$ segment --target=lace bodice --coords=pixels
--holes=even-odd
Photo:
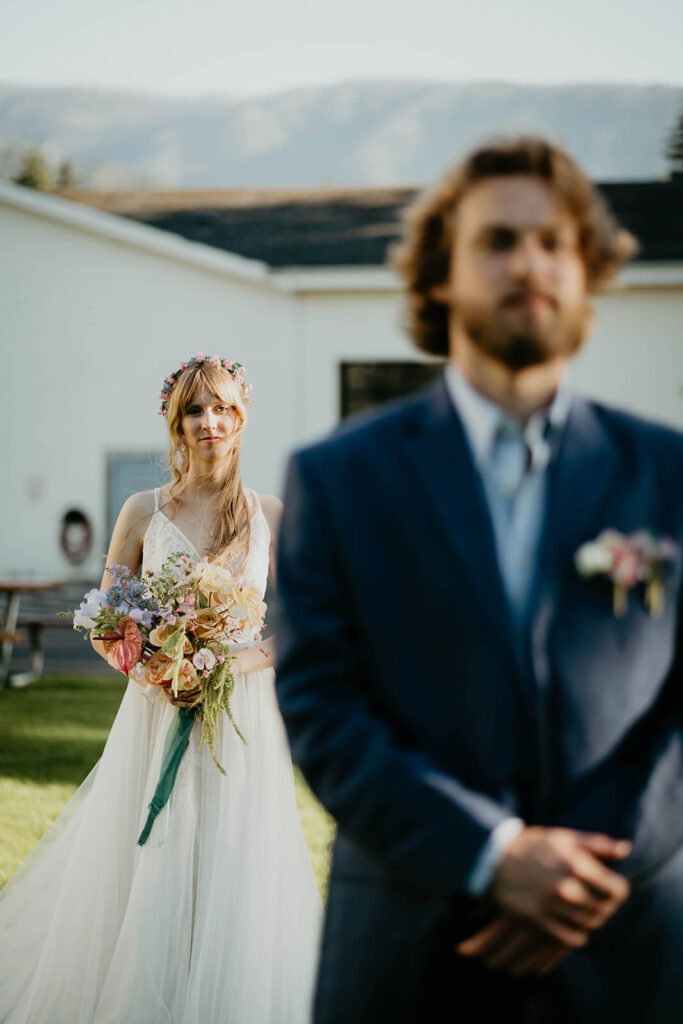
[[[175,552],[184,551],[195,561],[200,561],[201,555],[186,535],[169,519],[159,507],[159,498],[160,488],[154,490],[155,508],[143,541],[142,570],[158,571],[169,556]],[[261,597],[265,594],[269,565],[270,531],[258,498],[255,492],[250,492],[252,511],[250,523],[251,531],[249,557],[246,565],[240,574],[260,590]],[[242,568],[243,555],[238,551],[227,563],[226,567],[231,573]]]

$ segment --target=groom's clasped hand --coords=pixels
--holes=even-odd
[[[599,834],[579,832],[571,829],[530,826],[523,829],[510,845],[493,878],[488,894],[497,911],[492,921],[456,947],[456,952],[462,956],[479,959],[489,968],[516,976],[545,974],[555,968],[567,954],[589,942],[591,933],[601,928],[629,897],[630,885],[624,877],[607,866],[607,862],[617,862],[627,857],[632,843]]]

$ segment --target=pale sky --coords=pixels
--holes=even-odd
[[[683,3],[676,0],[468,0],[397,0],[209,0],[0,0],[0,84],[70,84],[131,89],[183,97],[211,93],[243,96],[357,78],[421,78],[449,81],[505,81],[534,83],[613,82],[683,84]]]

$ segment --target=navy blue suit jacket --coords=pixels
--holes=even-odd
[[[626,533],[644,528],[683,542],[683,435],[575,397],[550,474],[546,515],[526,650],[515,644],[485,498],[457,415],[441,379],[427,391],[343,426],[335,435],[294,455],[290,462],[279,550],[278,694],[294,755],[315,793],[340,824],[330,900],[337,877],[367,877],[429,901],[457,897],[493,825],[513,813],[529,823],[562,824],[632,839],[635,847],[623,869],[636,883],[683,843],[683,669],[680,556],[666,578],[664,612],[652,619],[641,589],[631,592],[626,616],[614,615],[611,586],[605,579],[581,579],[573,563],[577,548],[609,527]]]

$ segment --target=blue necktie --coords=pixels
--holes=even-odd
[[[521,425],[513,420],[505,418],[498,425],[494,438],[491,460],[493,478],[499,493],[505,504],[507,515],[511,516],[514,503],[529,465],[529,451],[523,436]]]

